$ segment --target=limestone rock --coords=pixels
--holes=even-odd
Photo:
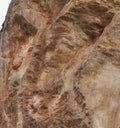
[[[12,0],[1,32],[0,45],[0,128],[120,128],[120,4],[119,0]]]

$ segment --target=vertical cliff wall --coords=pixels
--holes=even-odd
[[[119,0],[12,0],[1,32],[0,45],[0,128],[120,128],[120,4]]]

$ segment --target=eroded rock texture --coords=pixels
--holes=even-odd
[[[1,32],[0,45],[1,46],[0,51],[0,128],[120,128],[120,4],[119,0],[12,0]]]

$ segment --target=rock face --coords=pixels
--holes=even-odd
[[[0,122],[0,128],[120,128],[120,4],[119,0],[12,0],[1,32],[0,45]]]

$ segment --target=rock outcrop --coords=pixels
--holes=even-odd
[[[120,4],[119,0],[12,0],[7,13],[5,22],[1,31],[0,46],[0,128],[120,128]]]

